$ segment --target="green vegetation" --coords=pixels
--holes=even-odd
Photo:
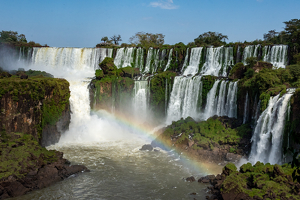
[[[151,47],[158,47],[163,45],[164,43],[164,37],[166,37],[162,34],[157,34],[141,32],[137,32],[134,36],[130,37],[129,41],[130,41],[131,44],[133,44],[144,47],[148,48]]]
[[[264,199],[264,195],[270,195],[278,199],[282,199],[283,196],[287,198],[292,197],[295,199],[300,199],[299,194],[300,190],[300,186],[299,182],[293,180],[292,176],[295,172],[295,168],[292,168],[291,165],[286,164],[282,166],[278,165],[263,164],[263,163],[258,162],[253,166],[249,163],[242,165],[239,172],[238,172],[236,167],[231,163],[227,164],[224,168],[222,172],[226,174],[226,178],[221,186],[221,190],[222,194],[228,193],[232,192],[236,194],[240,193],[244,193],[252,197],[258,197]]]
[[[251,134],[251,129],[246,125],[233,129],[228,127],[218,119],[210,118],[206,121],[199,122],[195,122],[192,118],[189,117],[184,120],[182,119],[178,121],[174,122],[169,126],[166,129],[162,134],[164,138],[177,138],[176,143],[180,144],[181,143],[185,143],[191,139],[195,142],[194,144],[195,148],[210,149],[211,151],[215,147],[221,145],[227,145],[225,144],[231,145],[230,152],[235,153],[236,149],[240,142],[240,140],[250,132]]]
[[[38,166],[49,164],[58,160],[57,152],[52,150],[50,152],[46,149],[41,147],[38,143],[33,137],[34,136],[26,134],[18,133],[7,133],[3,129],[0,135],[0,181],[6,178],[12,174],[18,178],[23,178],[28,172],[32,171],[37,170]]]
[[[206,103],[207,99],[207,95],[209,91],[210,91],[214,84],[216,79],[216,77],[214,76],[206,75],[208,76],[203,76],[202,79],[202,99],[199,98],[200,101],[201,99],[201,102],[198,102],[199,107],[204,107]]]
[[[36,112],[41,112],[42,118],[40,123],[37,128],[40,137],[41,132],[43,127],[48,124],[52,125],[56,123],[59,118],[64,110],[69,107],[69,96],[70,98],[69,84],[66,80],[62,79],[57,79],[45,77],[41,76],[34,76],[27,79],[21,79],[17,76],[13,76],[9,78],[4,78],[0,79],[0,98],[4,95],[9,94],[13,101],[23,103],[27,102],[31,104],[38,104],[38,102],[43,101],[42,108]]]
[[[221,46],[227,43],[224,41],[229,37],[220,33],[214,32],[209,32],[211,31],[207,32],[206,32],[200,35],[196,38],[194,39],[194,43],[198,46],[208,46],[212,45],[216,47]]]
[[[41,45],[38,43],[32,42],[34,41],[27,42],[27,40],[24,34],[18,34],[18,32],[12,31],[3,31],[3,29],[0,33],[0,45],[3,44],[15,46],[35,47],[39,47],[43,46]],[[47,46],[46,43],[44,46]]]
[[[165,103],[168,101],[170,96],[173,83],[176,73],[169,71],[164,71],[166,72],[159,73],[154,76],[151,80],[150,83],[150,107],[154,112],[155,117],[159,119],[165,116],[165,109],[166,109],[165,105],[169,105]],[[166,93],[166,83],[168,84],[167,87],[167,94]],[[166,95],[167,96],[167,100],[166,97]]]

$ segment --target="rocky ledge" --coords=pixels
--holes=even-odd
[[[247,156],[251,148],[250,142],[251,136],[251,130],[248,124],[241,125],[237,119],[225,117],[219,117],[215,116],[208,119],[207,121],[197,122],[190,117],[174,122],[170,125],[160,130],[161,134],[151,143],[152,147],[157,147],[164,148],[166,145],[170,148],[175,148],[180,151],[187,154],[195,159],[225,165],[229,162],[238,162],[243,156]]]
[[[4,199],[23,195],[31,191],[44,188],[49,186],[54,183],[62,180],[74,174],[90,171],[83,165],[70,165],[70,162],[67,160],[62,158],[63,153],[57,152],[60,157],[58,161],[50,164],[42,165],[38,168],[29,172],[25,177],[21,178],[16,177],[16,175],[12,175],[0,181],[0,200]]]
[[[276,164],[276,165],[265,164],[258,162],[253,166],[249,163],[242,165],[238,172],[235,165],[231,163],[227,164],[223,169],[222,173],[217,175],[210,175],[200,178],[197,182],[204,183],[209,183],[213,186],[208,187],[212,196],[206,198],[212,200],[263,200],[267,199],[293,200],[300,200],[300,185],[298,181],[299,177],[299,168],[293,168],[287,164],[281,166]]]

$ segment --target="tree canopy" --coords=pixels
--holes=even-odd
[[[119,42],[122,41],[121,36],[119,35],[115,35],[109,38],[114,42],[115,45],[119,45]]]
[[[163,45],[164,43],[164,37],[166,36],[160,33],[154,34],[153,33],[137,32],[134,36],[130,37],[129,42],[136,45],[141,44],[143,46],[156,46]]]
[[[200,35],[196,38],[195,37],[194,41],[197,46],[206,46],[210,45],[217,46],[221,46],[227,43],[224,41],[229,38],[227,37],[229,36],[216,32],[212,32],[208,31],[210,32],[206,32]]]
[[[3,29],[0,33],[0,44],[7,44],[17,46],[42,46],[38,43],[34,43],[36,42],[31,41],[28,43],[27,44],[27,40],[24,34],[18,34],[18,32],[14,31],[3,31]],[[47,46],[46,44],[45,46]]]

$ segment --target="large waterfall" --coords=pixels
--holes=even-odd
[[[245,47],[243,54],[242,62],[245,64],[247,64],[246,59],[250,57],[259,57],[259,50],[261,46],[262,45],[257,44],[259,45],[250,45]]]
[[[278,164],[282,164],[282,143],[285,124],[287,110],[289,102],[294,90],[289,90],[286,94],[281,97],[280,98],[280,94],[274,97],[270,98],[268,106],[264,112],[260,116],[257,122],[254,133],[252,137],[252,147],[249,159],[254,165],[258,160],[265,163]]]

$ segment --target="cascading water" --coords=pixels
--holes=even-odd
[[[167,65],[165,66],[164,71],[168,70],[170,66],[172,59],[173,49],[170,49],[169,54]]]
[[[260,44],[256,45],[252,45],[246,46],[243,53],[243,57],[242,61],[245,65],[247,64],[246,59],[250,57],[257,57],[258,59],[259,55],[259,50],[261,46]]]
[[[149,90],[148,85],[148,81],[135,81],[134,87],[133,106],[136,119],[139,121],[145,122],[147,119],[148,102]]]
[[[275,45],[271,47],[269,46],[265,46],[263,50],[264,55],[263,56],[263,61],[269,62],[273,64],[276,67],[281,68],[285,68],[287,64],[287,56],[288,46],[286,45]]]
[[[188,74],[194,75],[199,72],[198,71],[201,57],[201,55],[203,47],[196,47],[198,48],[193,48],[191,49],[191,53],[190,57],[189,64],[186,68],[183,74],[184,75],[190,75]],[[187,52],[186,59],[187,61],[188,55],[188,54]]]
[[[202,74],[207,75],[222,76],[226,77],[227,75],[228,67],[234,64],[233,59],[233,48],[231,47],[219,47],[215,48],[209,47],[211,48],[207,48],[206,56],[206,60],[202,68],[201,73]]]
[[[282,164],[282,140],[284,131],[284,127],[286,116],[286,114],[290,99],[293,94],[294,90],[290,90],[280,98],[280,94],[274,97],[270,98],[268,106],[258,119],[252,139],[252,144],[251,153],[249,159],[252,164],[254,164],[258,161],[266,163],[277,164]]]
[[[197,109],[198,98],[202,92],[201,76],[191,77],[176,76],[174,81],[173,88],[171,93],[169,102],[167,118],[166,123],[169,124],[173,121],[179,120],[181,117],[185,118],[189,116],[193,117],[193,118],[197,119],[199,118],[198,114]]]
[[[237,97],[237,82],[230,82],[224,81],[216,80],[211,90],[208,92],[206,106],[203,115],[202,120],[206,120],[210,117],[216,115],[220,116],[237,117],[237,103],[236,105]],[[229,84],[228,86],[228,90],[226,90],[226,85]],[[219,91],[218,89],[218,85],[220,84]],[[217,97],[217,92],[219,92],[219,94]]]
[[[144,56],[144,49],[142,48],[137,48],[136,50],[136,54],[135,67],[140,69],[141,73],[143,71],[144,63],[143,54]]]
[[[187,184],[181,177],[187,177],[194,173],[197,177],[205,174],[197,169],[183,163],[180,156],[174,153],[170,154],[163,151],[155,152],[139,151],[140,147],[147,142],[150,142],[148,138],[141,134],[141,131],[127,125],[104,111],[94,113],[90,114],[88,86],[89,80],[85,78],[94,76],[94,71],[98,64],[97,60],[102,60],[90,49],[64,48],[35,48],[30,69],[45,70],[57,77],[66,78],[70,83],[71,96],[70,101],[72,114],[71,119],[70,129],[63,134],[58,144],[48,147],[48,149],[54,149],[64,152],[64,157],[72,162],[72,164],[83,164],[89,168],[91,172],[73,176],[63,181],[41,190],[34,191],[17,199],[57,199],[61,198],[68,199],[120,199],[124,198],[137,199],[141,199],[148,197],[158,199],[162,197],[167,199],[171,199],[175,196],[181,199],[190,198],[191,192],[200,190],[199,194],[194,195],[191,197],[204,200],[206,195],[205,191],[206,185]],[[135,82],[135,102],[139,104],[144,108],[146,102],[144,97],[147,92],[145,81]]]
[[[181,69],[181,73],[183,73],[188,65],[189,52],[189,48],[187,48],[186,53],[185,59],[183,65],[183,67]]]
[[[245,124],[248,120],[248,111],[249,101],[249,97],[248,92],[247,92],[245,100],[244,109],[243,124]]]
[[[122,68],[130,66],[132,66],[132,64],[134,60],[133,56],[134,48],[132,47],[128,47],[130,48],[121,48],[117,50],[117,52],[116,56],[114,60],[114,64],[118,67],[116,68]]]

